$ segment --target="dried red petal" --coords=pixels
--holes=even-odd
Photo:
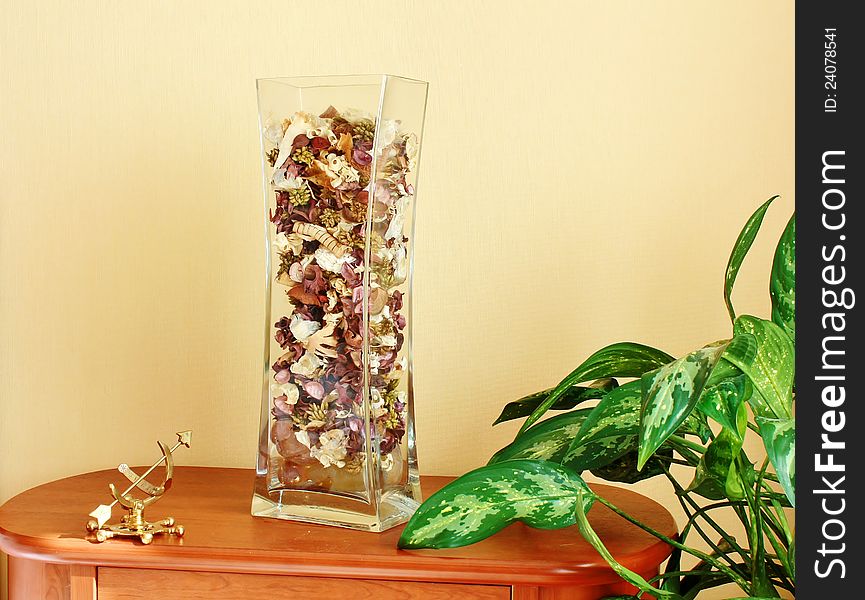
[[[292,143],[293,148],[305,147],[310,144],[310,139],[304,134],[298,134],[294,139]]]
[[[326,138],[322,137],[316,137],[312,139],[310,145],[314,150],[319,151],[326,149],[330,146],[330,142]]]
[[[365,166],[370,164],[372,160],[371,155],[359,149],[355,148],[352,153],[352,157],[355,163],[359,165]]]

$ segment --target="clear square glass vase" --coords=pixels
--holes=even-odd
[[[421,502],[413,420],[411,336],[411,294],[415,196],[427,93],[426,82],[386,75],[262,79],[257,82],[267,234],[266,332],[259,446],[252,514],[380,532],[406,521]]]

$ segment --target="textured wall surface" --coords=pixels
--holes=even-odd
[[[727,254],[744,220],[767,196],[781,194],[741,274],[735,297],[739,311],[767,314],[770,253],[793,205],[793,14],[790,2],[468,2],[452,0],[433,2],[44,2],[0,1],[0,501],[32,485],[75,473],[150,460],[158,451],[154,441],[182,428],[195,429],[194,447],[177,457],[184,464],[252,466],[256,447],[263,326],[263,222],[254,78],[298,74],[393,72],[431,82],[420,179],[416,254],[415,339],[417,419],[422,472],[455,474],[479,465],[514,435],[516,425],[489,426],[504,402],[555,383],[583,358],[608,342],[634,339],[680,354],[731,332],[720,293]],[[664,484],[649,481],[642,489],[676,508]]]

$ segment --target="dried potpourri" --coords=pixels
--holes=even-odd
[[[407,239],[403,231],[414,191],[405,178],[416,166],[417,138],[401,131],[396,121],[382,121],[379,127],[371,116],[348,110],[340,112],[332,107],[319,116],[300,112],[265,128],[265,156],[273,168],[270,180],[275,202],[270,212],[272,249],[277,266],[275,284],[285,292],[273,294],[273,314],[279,314],[278,298],[285,297],[285,314],[273,324],[272,336],[280,351],[272,355],[272,443],[281,458],[276,475],[285,486],[315,489],[362,490],[362,469],[365,455],[364,398],[364,341],[368,342],[367,355],[371,442],[379,445],[385,476],[398,480],[403,466],[399,445],[406,432],[407,393],[400,389],[400,379],[405,375],[406,361],[400,354],[404,341],[403,293],[398,289],[408,278]],[[364,338],[364,302],[368,307],[368,341]],[[369,243],[369,258],[365,259],[366,239]]]

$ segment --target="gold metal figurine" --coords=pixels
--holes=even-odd
[[[143,513],[144,509],[160,499],[171,486],[174,465],[172,453],[182,445],[188,448],[190,446],[192,431],[177,432],[178,442],[171,448],[161,441],[157,442],[164,455],[141,475],[136,474],[127,464],[119,464],[118,469],[131,483],[123,492],[119,492],[113,483],[108,485],[115,500],[110,505],[101,505],[89,514],[91,518],[86,525],[87,531],[94,535],[92,539],[97,542],[103,542],[113,537],[138,537],[143,544],[151,543],[155,535],[160,534],[183,536],[185,528],[181,525],[176,525],[173,517],[167,517],[155,522],[145,521]],[[165,461],[165,472],[161,484],[154,485],[144,479],[151,473]],[[128,513],[117,524],[108,524],[113,506],[119,502]],[[132,497],[131,492],[137,488],[147,495],[143,498]]]

